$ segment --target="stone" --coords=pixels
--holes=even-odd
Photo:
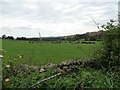
[[[40,70],[40,74],[41,73],[45,72],[45,69],[41,68]]]

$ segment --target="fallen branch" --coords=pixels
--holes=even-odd
[[[27,88],[33,88],[37,85],[46,81],[53,78],[62,74],[63,73],[60,73],[56,74],[47,78],[44,79],[39,81],[35,84]]]

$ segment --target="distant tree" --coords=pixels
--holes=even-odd
[[[80,39],[80,35],[78,34],[76,34],[74,38],[74,40],[79,40]]]
[[[12,36],[7,36],[6,39],[9,39],[14,40],[14,37]]]
[[[2,35],[2,39],[6,39],[8,37],[5,35],[6,34]]]
[[[90,37],[89,40],[92,41],[96,41],[97,40],[97,36],[92,36],[94,37]]]
[[[25,37],[17,37],[16,40],[27,40],[27,38]]]

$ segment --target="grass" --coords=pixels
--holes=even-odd
[[[4,53],[3,52],[4,57],[3,70],[3,87],[6,88],[26,88],[34,84],[39,80],[41,80],[45,79],[45,78],[55,74],[57,72],[59,72],[59,70],[52,68],[47,69],[47,71],[42,73],[39,72],[39,70],[35,70],[35,72],[29,71],[29,70],[25,72],[20,72],[14,75],[13,69],[9,69],[12,68],[12,64],[10,68],[6,68],[6,63],[10,60],[11,60],[13,64],[23,64],[21,63],[36,65],[46,64],[51,62],[54,63],[60,63],[61,61],[65,61],[66,59],[70,59],[75,58],[73,59],[82,58],[92,58],[93,54],[94,56],[95,49],[99,48],[101,46],[100,42],[95,42],[97,43],[93,45],[91,44],[74,44],[68,43],[70,42],[60,44],[56,44],[49,42],[42,42],[42,47],[40,43],[30,43],[27,41],[6,40],[3,40],[1,46],[3,45]],[[77,88],[116,88],[120,87],[120,79],[119,74],[111,72],[108,72],[103,69],[101,69],[99,70],[87,67],[88,68],[78,68],[78,71],[70,72],[54,78],[47,81],[41,84],[37,85],[37,87],[48,90],[53,90],[53,88],[55,88],[54,90],[64,90],[62,89],[70,90],[68,89],[74,90]],[[5,80],[8,73],[9,75],[10,81],[6,82]],[[23,58],[19,58],[19,54],[20,55],[23,54]]]
[[[64,74],[60,76],[58,76],[54,78],[44,82],[44,83],[36,85],[35,88],[36,86],[43,89],[44,87],[47,90],[53,90],[53,88],[55,88],[54,90],[64,90],[62,89],[66,90],[67,87],[68,89],[72,88],[72,90],[76,88],[118,88],[119,86],[120,81],[118,80],[120,80],[119,76],[113,73],[104,71],[103,69],[99,70],[97,70],[90,68],[79,68],[79,70],[75,72],[71,72],[67,74]],[[52,69],[48,69],[47,72],[41,73],[40,73],[37,71],[33,73],[28,74],[24,73],[20,73],[16,76],[12,76],[10,77],[10,81],[8,82],[3,82],[4,87],[8,88],[12,87],[10,88],[27,88],[27,87],[32,85],[36,83],[37,83],[38,80],[43,80],[43,79],[52,75],[53,75],[54,70]]]
[[[2,43],[3,47],[5,51],[3,55],[4,55],[4,61],[8,61],[8,60],[16,58],[18,63],[22,63],[38,65],[45,64],[50,62],[55,63],[60,63],[60,62],[65,60],[75,58],[73,59],[82,58],[90,58],[92,57],[95,50],[99,45],[100,47],[100,42],[98,42],[94,45],[90,44],[72,44],[67,42],[67,43],[56,44],[49,42],[42,42],[42,46],[41,47],[41,43],[29,43],[28,41],[24,41],[8,40],[3,40]],[[18,58],[19,55],[22,55],[23,53],[23,58],[21,59]]]
[[[55,80],[51,80],[47,82],[49,84],[47,85],[52,85],[52,87],[53,87],[57,88],[55,87],[64,88],[64,87],[71,88],[79,88],[77,87],[81,88],[79,87],[84,88],[109,88],[118,87],[116,84],[116,83],[115,79],[117,78],[114,78],[113,74],[106,72],[105,72],[101,70],[96,70],[89,68],[80,68],[78,72],[68,74],[68,75],[62,77],[56,78],[53,79]]]

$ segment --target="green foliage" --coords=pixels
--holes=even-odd
[[[104,67],[110,69],[114,66],[119,66],[120,64],[120,27],[117,26],[119,25],[115,25],[115,21],[113,20],[109,20],[111,21],[106,23],[108,24],[102,26],[103,30],[105,31],[104,36],[103,43],[103,47],[100,49],[98,54],[100,55],[96,57],[99,59],[100,60],[99,63],[100,64]]]
[[[87,88],[116,88],[120,87],[120,80],[119,75],[111,72],[106,72],[102,69],[103,70],[97,70],[89,68],[78,68],[80,69],[76,72],[70,72],[66,74],[62,74],[61,76],[58,76],[54,78],[37,85],[33,88],[39,88],[41,90],[41,89],[48,90],[57,90],[70,89]],[[3,80],[3,88],[27,88],[38,82],[40,80],[42,80],[46,78],[47,77],[54,75],[56,71],[52,68],[47,69],[47,71],[42,73],[41,73],[37,70],[34,72],[24,71],[26,72],[20,73],[16,73],[16,75],[14,74],[13,69],[14,68],[11,68],[10,73],[11,73],[9,78],[10,80],[6,82],[4,77]],[[7,68],[6,70],[4,65],[4,72],[6,72],[8,73]],[[5,73],[3,73],[3,78],[5,75]]]
[[[21,67],[16,66],[16,63],[14,61],[10,61],[12,62],[3,63],[3,69],[2,73],[3,71],[2,77],[3,81],[2,79],[2,84],[3,88],[27,88],[32,85],[34,84],[39,80],[43,80],[45,78],[50,76],[55,73],[54,69],[51,68],[46,70],[46,72],[42,73],[39,72],[39,69],[34,70],[34,71],[28,67],[26,66],[25,68],[27,69],[23,71],[18,71],[21,70],[22,67],[19,65]],[[16,68],[18,68],[17,70],[16,72]],[[9,64],[9,68],[8,66]],[[8,79],[10,80],[7,80]]]

